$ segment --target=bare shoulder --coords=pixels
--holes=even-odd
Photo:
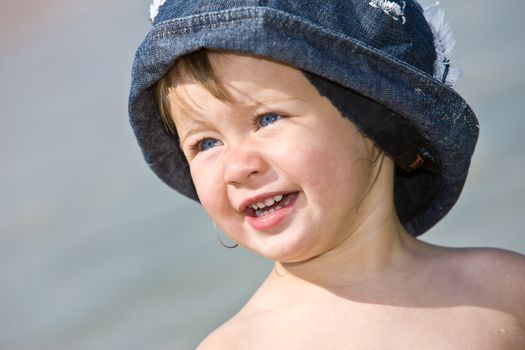
[[[473,289],[477,291],[478,295],[490,297],[490,302],[502,310],[507,311],[516,317],[517,321],[525,328],[525,256],[517,253],[506,250],[494,248],[462,248],[457,250],[457,254],[453,254],[457,265],[461,266],[462,275],[467,277],[470,282]]]
[[[197,350],[211,350],[232,349],[236,349],[236,343],[235,339],[239,338],[239,330],[238,323],[232,319],[216,329],[211,333],[201,342],[197,348]]]
[[[525,270],[525,255],[507,250],[496,248],[465,248],[470,253],[470,257],[473,262],[478,262],[482,266],[488,267],[495,266],[502,268],[510,269],[510,272],[514,271],[523,273]]]
[[[461,334],[460,338],[479,349],[525,349],[525,255],[497,248],[451,248],[435,246],[425,253],[425,259],[421,265],[422,284],[428,286],[422,296],[422,305],[429,305],[443,311],[439,318],[445,326],[453,319],[457,321],[451,331],[450,339]]]
[[[243,312],[241,312],[210,333],[198,346],[196,350],[223,350],[250,349],[253,341],[258,337],[255,336],[259,333],[257,329],[257,322],[253,322],[253,318],[248,316]]]
[[[478,282],[485,282],[500,288],[507,289],[512,292],[520,293],[524,297],[525,289],[525,255],[503,249],[493,248],[463,248],[464,254],[459,258],[463,261],[464,272],[467,272],[478,278]]]

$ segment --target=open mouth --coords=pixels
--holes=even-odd
[[[265,217],[278,211],[285,208],[291,207],[297,198],[298,192],[292,192],[294,193],[282,194],[273,196],[266,199],[257,203],[252,204],[247,207],[245,211],[245,215],[250,217],[257,218]]]

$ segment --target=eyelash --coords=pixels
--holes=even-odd
[[[252,118],[251,117],[254,128],[255,126],[257,130],[265,126],[261,126],[260,123],[261,119],[266,116],[274,115],[279,117],[279,118],[273,121],[272,124],[276,121],[277,121],[283,118],[285,114],[273,112],[268,112],[270,113],[265,113],[257,115]]]
[[[213,139],[208,137],[202,136],[204,137],[199,138],[199,139],[189,146],[190,151],[194,154],[204,151],[206,151],[201,149],[200,150],[202,142],[208,140]]]
[[[261,118],[266,117],[264,116],[274,115],[278,117],[278,118],[272,121],[271,124],[272,124],[286,116],[285,115],[281,113],[271,112],[269,113],[265,113],[257,115],[251,118],[251,121],[254,126],[258,130],[265,127],[260,125]],[[204,141],[214,139],[204,136],[203,136],[189,146],[190,151],[194,154],[201,152],[206,151],[201,149],[201,146]]]

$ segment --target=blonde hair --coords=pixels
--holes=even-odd
[[[170,103],[174,103],[184,107],[187,105],[183,98],[177,94],[175,88],[181,81],[183,77],[188,78],[202,86],[216,98],[223,101],[231,101],[231,97],[216,75],[214,71],[210,60],[210,56],[217,52],[204,49],[179,57],[176,61],[173,67],[156,83],[156,99],[158,110],[166,130],[173,135],[177,135],[173,118],[170,113]]]

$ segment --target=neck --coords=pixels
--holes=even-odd
[[[393,180],[394,164],[389,160],[385,158],[385,167],[363,204],[363,216],[355,220],[354,225],[348,229],[344,241],[333,248],[309,259],[298,262],[276,262],[274,268],[266,282],[273,284],[280,285],[284,291],[303,286],[315,286],[332,291],[355,287],[367,281],[380,281],[405,267],[413,267],[419,265],[413,263],[420,255],[423,250],[430,249],[429,245],[411,236],[404,228],[397,217],[393,200]]]
[[[413,256],[416,240],[408,234],[399,222],[395,215],[391,215],[371,230],[365,226],[354,232],[342,244],[331,250],[308,260],[294,263],[276,262],[272,275],[278,279],[296,283],[304,282],[328,289],[352,286],[371,279],[376,279],[389,270],[405,263]]]

